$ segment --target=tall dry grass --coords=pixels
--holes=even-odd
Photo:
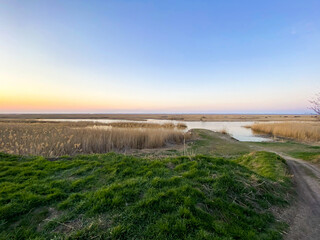
[[[316,142],[320,142],[320,123],[318,122],[283,122],[279,123],[256,123],[251,126],[251,129],[256,133],[260,133],[269,134],[273,136],[290,138],[302,141]]]
[[[162,147],[169,143],[176,144],[180,144],[184,142],[185,133],[175,128],[157,128],[151,127],[147,128],[113,127],[104,127],[100,125],[97,127],[91,123],[82,123],[84,122],[74,123],[67,122],[61,123],[30,123],[16,122],[10,123],[0,122],[0,151],[13,154],[28,155],[40,155],[48,157],[52,157],[64,155],[72,155],[80,153],[105,153],[111,151],[124,151],[128,149],[138,149]]]
[[[183,123],[179,123],[175,124],[170,122],[164,123],[141,122],[131,122],[127,121],[121,122],[116,122],[106,123],[102,122],[84,121],[68,121],[40,120],[18,119],[13,119],[9,120],[5,119],[0,119],[0,123],[51,123],[63,125],[68,124],[69,127],[80,127],[101,126],[108,126],[122,128],[164,128],[168,129],[172,128],[181,129],[186,129],[187,125]]]
[[[221,133],[226,135],[230,133],[228,131],[225,127],[219,131]]]
[[[112,127],[125,128],[160,128],[171,129],[175,128],[180,129],[185,129],[188,127],[183,123],[176,123],[178,124],[170,123],[171,122],[161,124],[157,123],[151,123],[145,122],[147,123],[131,122],[116,122],[112,123],[107,123],[105,124]]]

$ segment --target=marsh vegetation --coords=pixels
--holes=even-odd
[[[250,126],[252,130],[256,133],[260,133],[267,134],[278,137],[282,137],[289,138],[301,141],[316,142],[320,142],[320,122],[280,122],[276,123],[257,123]]]
[[[115,123],[107,124],[84,122],[0,122],[0,152],[23,155],[39,155],[49,157],[53,157],[65,155],[73,155],[81,153],[104,153],[112,151],[123,152],[129,149],[137,149],[162,147],[168,144],[182,144],[190,135],[179,129],[183,128],[183,124],[178,125],[170,124],[126,123]]]

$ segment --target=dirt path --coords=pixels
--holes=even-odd
[[[296,187],[297,195],[297,202],[288,210],[286,218],[289,219],[289,224],[290,226],[288,234],[285,237],[285,239],[296,240],[307,240],[320,239],[320,170],[316,167],[304,161],[290,157],[281,153],[276,153],[281,156],[286,160],[290,170],[294,177],[294,182]]]
[[[290,172],[293,176],[294,183],[297,196],[296,202],[291,207],[281,214],[280,218],[289,224],[289,230],[284,237],[285,240],[320,240],[320,169],[314,165],[303,160],[291,157],[285,154],[268,148],[258,147],[258,150],[273,152],[285,159],[288,165]],[[250,146],[257,149],[257,147]]]
[[[302,160],[294,158],[279,152],[273,151],[269,149],[260,149],[262,150],[276,153],[285,159],[288,165],[293,178],[297,195],[297,199],[295,203],[281,215],[281,218],[289,224],[289,230],[283,239],[292,240],[316,240],[320,239],[320,170],[313,165]]]

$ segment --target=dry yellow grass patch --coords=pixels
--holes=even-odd
[[[51,123],[47,122],[43,123],[36,122],[32,123],[15,122],[11,123],[7,122],[0,122],[0,151],[13,154],[28,155],[42,155],[47,157],[51,157],[65,155],[72,155],[80,153],[105,153],[111,151],[124,151],[128,149],[138,149],[162,147],[169,143],[178,144],[183,143],[184,139],[187,134],[175,128],[151,127],[137,128],[129,127],[92,127],[97,125],[93,123],[83,122],[76,123],[65,122]],[[97,124],[100,126],[104,124]]]
[[[45,120],[41,120],[19,119],[0,119],[0,123],[51,123],[63,125],[67,125],[66,124],[70,127],[80,127],[101,126],[108,126],[120,128],[165,128],[169,129],[171,128],[182,129],[186,129],[187,125],[183,123],[179,123],[175,124],[170,122],[164,123],[141,122],[132,122],[128,121],[116,122],[107,123],[94,121],[63,121]]]
[[[171,129],[175,128],[180,129],[186,129],[187,127],[184,123],[180,123],[176,124],[172,123],[165,123],[161,124],[157,123],[150,123],[128,122],[116,122],[112,123],[107,123],[106,125],[114,127],[125,128],[162,128]]]
[[[224,128],[219,131],[219,132],[226,135],[229,134],[227,129],[225,128]]]
[[[280,123],[257,123],[252,125],[251,128],[255,133],[262,133],[269,134],[275,136],[281,137],[285,137],[299,140],[304,141],[319,142],[320,140],[320,122],[282,122]]]

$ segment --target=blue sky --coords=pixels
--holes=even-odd
[[[0,112],[133,112],[256,113],[308,113],[308,101],[320,88],[320,1],[173,1],[24,1],[0,0]]]

